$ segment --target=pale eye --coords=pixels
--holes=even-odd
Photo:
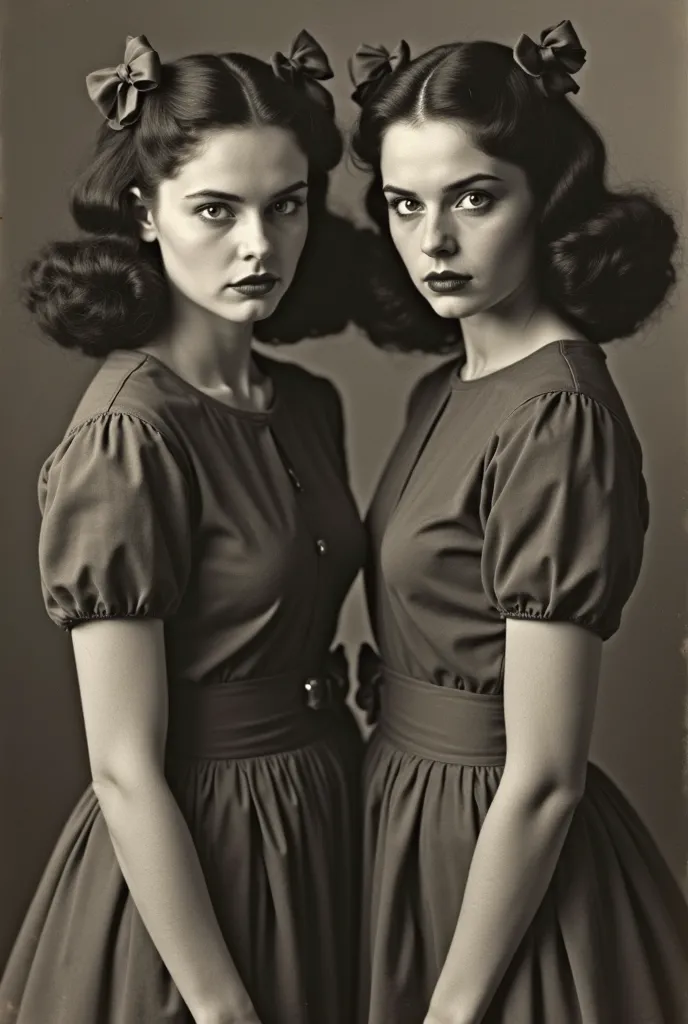
[[[285,198],[275,202],[272,207],[273,211],[279,216],[292,216],[297,213],[299,209],[303,206],[303,202],[294,198]]]
[[[411,198],[405,197],[395,199],[391,201],[390,206],[399,216],[404,217],[411,216],[419,212],[423,206],[418,200]]]
[[[493,197],[487,193],[483,192],[472,192],[465,195],[458,204],[460,209],[470,211],[479,211],[481,212],[490,207],[493,201]]]
[[[233,217],[232,211],[227,207],[221,204],[208,204],[198,210],[202,218],[208,221],[217,222],[223,222]]]

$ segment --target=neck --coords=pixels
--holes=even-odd
[[[546,306],[533,289],[525,287],[515,292],[491,309],[462,320],[461,324],[466,358],[462,373],[462,378],[468,380],[484,376],[514,363],[552,342],[563,339],[583,338],[580,333],[567,324],[565,320]]]
[[[166,363],[178,374],[199,389],[229,403],[254,407],[256,403],[256,386],[261,384],[260,376],[252,360],[253,322],[234,323],[213,315],[207,311],[178,300],[173,302],[170,324],[165,333],[145,348]]]

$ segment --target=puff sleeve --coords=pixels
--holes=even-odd
[[[501,616],[572,622],[608,639],[618,629],[623,608],[634,588],[640,572],[648,514],[646,491],[640,464],[640,453],[629,430],[604,406],[580,393],[556,392],[529,400],[516,410],[498,431],[486,461],[481,497],[484,543],[481,566],[483,587]]]
[[[167,442],[156,428],[134,415],[109,411],[86,422],[71,431],[41,469],[38,492],[42,519],[39,541],[39,563],[44,601],[51,620],[66,629],[91,619],[134,617],[167,618],[176,613],[190,572],[191,548],[188,481]]]

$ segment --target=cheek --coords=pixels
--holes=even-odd
[[[495,220],[485,225],[485,229],[476,240],[476,251],[485,268],[492,276],[509,277],[521,275],[531,265],[533,256],[533,225],[530,217],[510,217]]]
[[[215,294],[219,286],[225,283],[232,244],[229,240],[229,234],[219,230],[200,230],[197,226],[194,230],[178,230],[160,236],[159,241],[164,268],[169,279],[181,292],[196,301],[204,302],[207,297]]]
[[[159,234],[159,243],[163,256],[182,266],[186,265],[190,272],[201,263],[206,264],[212,261],[222,251],[226,251],[229,244],[229,233],[216,228],[210,228],[205,225],[192,222],[181,222],[170,229]]]
[[[273,237],[274,250],[283,272],[293,274],[304,250],[308,235],[308,217],[299,218],[279,226]]]

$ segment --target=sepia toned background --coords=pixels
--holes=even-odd
[[[653,186],[680,217],[685,199],[688,116],[686,85],[686,12],[683,0],[556,0],[489,0],[460,4],[453,0],[249,0],[116,0],[8,0],[3,36],[2,339],[0,346],[0,446],[2,494],[0,617],[0,968],[61,826],[89,776],[69,639],[49,622],[42,606],[36,560],[38,521],[36,478],[42,461],[59,440],[95,364],[42,340],[16,302],[16,272],[44,240],[72,235],[66,204],[68,185],[85,158],[98,121],[82,84],[87,71],[120,62],[126,34],[146,34],[165,61],[189,52],[237,49],[268,57],[277,49],[286,50],[298,30],[306,26],[327,49],[336,73],[333,88],[343,128],[354,118],[345,60],[359,42],[395,44],[402,35],[415,53],[434,44],[464,38],[489,38],[512,44],[523,30],[532,35],[564,18],[572,19],[589,53],[578,100],[608,141],[612,180]],[[686,877],[688,834],[682,774],[687,673],[681,651],[686,625],[687,538],[684,530],[687,482],[686,386],[688,363],[685,288],[675,295],[670,309],[640,337],[609,348],[610,363],[644,446],[653,511],[644,570],[620,633],[607,647],[593,755],[625,790],[651,828],[677,876]],[[354,490],[363,510],[400,424],[407,393],[415,379],[433,365],[429,359],[380,353],[353,330],[338,338],[305,343],[283,353],[334,379],[344,397]],[[340,634],[351,650],[369,633],[359,581],[346,603]],[[364,182],[346,160],[336,172],[334,196],[339,211],[356,211]]]

